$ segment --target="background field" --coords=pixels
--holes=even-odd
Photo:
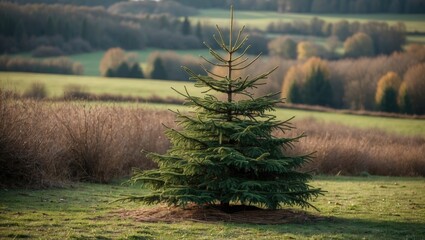
[[[421,239],[425,237],[425,191],[423,187],[425,180],[420,178],[368,177],[362,178],[344,177],[318,177],[310,183],[315,187],[319,187],[327,191],[325,195],[312,202],[321,212],[308,208],[308,212],[330,218],[325,220],[300,224],[260,225],[249,224],[188,222],[174,223],[143,223],[112,213],[121,210],[132,210],[147,206],[131,203],[109,203],[127,194],[140,194],[144,192],[136,187],[127,187],[116,184],[104,185],[79,183],[65,189],[33,190],[0,190],[0,239],[28,238],[59,239]]]
[[[173,87],[180,91],[184,91],[185,86],[191,94],[196,95],[200,94],[200,89],[194,87],[192,82],[163,81],[142,79],[144,80],[136,80],[112,78],[76,76],[64,75],[20,73],[0,73],[0,87],[22,93],[29,88],[32,82],[45,83],[49,97],[57,97],[62,96],[65,88],[70,85],[77,85],[81,86],[89,92],[97,94],[115,94],[127,96],[134,96],[145,97],[157,96],[163,98],[170,97],[184,99],[170,88]],[[277,109],[276,114],[280,119],[284,119],[295,116],[297,120],[308,118],[313,118],[327,122],[334,122],[356,127],[365,128],[378,128],[393,133],[398,133],[403,135],[418,136],[425,136],[425,120],[421,119],[402,119],[351,115],[338,113],[322,112],[287,109]],[[178,106],[163,104],[148,104],[138,105],[137,106],[160,109],[184,109],[184,106]],[[136,105],[133,103],[121,103],[125,105]]]
[[[143,79],[139,80],[115,78],[96,77],[84,76],[61,75],[49,74],[17,73],[0,72],[0,84],[1,88],[12,90],[21,93],[30,87],[31,83],[35,82],[44,83],[47,89],[48,97],[57,97],[62,96],[66,87],[72,85],[77,85],[83,87],[83,89],[91,93],[98,94],[106,94],[104,93],[128,96],[136,96],[143,97],[158,96],[163,98],[168,97],[182,97],[172,90],[171,86],[177,89],[184,90],[185,85],[191,93],[196,93],[200,91],[194,87],[192,83],[187,82],[169,81]]]
[[[398,22],[404,22],[407,28],[407,31],[425,31],[425,26],[423,23],[425,20],[425,14],[343,14],[303,14],[285,13],[283,14],[275,12],[259,11],[238,11],[236,8],[234,15],[240,25],[245,25],[248,27],[265,30],[269,23],[275,21],[289,21],[291,22],[295,20],[310,21],[313,17],[317,17],[328,22],[335,22],[345,20],[352,22],[357,21],[361,22],[374,21],[383,21],[389,24],[394,24]],[[215,9],[208,9],[206,10],[200,10],[200,15],[198,16],[191,17],[191,19],[203,21],[210,24],[217,24],[220,26],[227,26],[228,24],[229,13],[227,10]]]

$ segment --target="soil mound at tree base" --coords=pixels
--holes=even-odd
[[[121,210],[114,213],[124,218],[132,218],[140,222],[180,222],[184,221],[205,222],[229,222],[240,223],[263,224],[301,223],[325,220],[326,218],[308,213],[303,211],[285,209],[273,210],[267,210],[254,207],[236,205],[231,207],[230,211],[224,212],[217,206],[209,206],[203,207],[193,206],[189,206],[185,208],[162,206],[151,208],[146,208],[134,210]]]

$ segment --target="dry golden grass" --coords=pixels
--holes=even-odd
[[[166,111],[159,111],[128,107],[120,107],[112,105],[95,105],[71,102],[51,102],[9,98],[4,94],[0,94],[0,185],[17,186],[49,186],[62,184],[68,181],[81,181],[106,182],[129,175],[133,167],[148,169],[156,166],[141,151],[164,153],[169,148],[169,141],[165,137],[163,124],[174,127],[174,115]],[[315,151],[316,158],[302,169],[321,174],[413,176],[425,176],[425,139],[420,137],[404,137],[373,130],[361,130],[331,123],[323,123],[311,119],[294,122],[298,129],[288,133],[288,136],[301,132],[306,132],[308,137],[300,140],[291,154]]]

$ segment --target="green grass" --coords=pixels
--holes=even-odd
[[[390,133],[394,133],[403,135],[416,136],[420,136],[425,137],[425,120],[421,119],[404,119],[392,118],[369,116],[354,115],[337,113],[321,112],[300,110],[290,109],[278,109],[276,112],[277,118],[284,119],[293,116],[297,117],[294,119],[314,118],[321,121],[328,122],[333,122],[350,126],[355,127],[367,129],[368,128],[374,128],[382,130]],[[302,126],[296,126],[301,129],[302,129]]]
[[[425,36],[408,36],[407,39],[408,42],[420,44],[425,44]]]
[[[141,223],[128,218],[122,218],[111,212],[123,209],[129,210],[146,207],[133,203],[109,203],[123,195],[138,194],[145,192],[134,187],[127,187],[113,184],[107,185],[80,183],[67,188],[42,190],[0,190],[0,239],[28,238],[37,239],[226,239],[421,239],[425,238],[425,178],[365,177],[319,177],[311,182],[311,186],[323,188],[327,193],[313,202],[321,213],[309,208],[309,212],[332,218],[326,220],[301,224],[264,225],[226,223],[222,222],[210,223],[183,222],[170,224],[164,223]]]
[[[130,96],[149,97],[154,95],[165,98],[169,96],[182,98],[169,87],[174,87],[180,90],[184,90],[184,86],[186,86],[190,92],[198,92],[200,91],[193,86],[193,83],[188,82],[168,81],[145,79],[136,80],[130,79],[111,78],[87,76],[64,75],[46,74],[26,73],[0,72],[0,88],[12,90],[21,93],[30,87],[33,82],[44,83],[48,93],[48,97],[54,97],[63,96],[64,89],[70,85],[77,85],[82,86],[87,92],[98,94],[104,94],[106,93],[119,95]]]
[[[189,92],[194,95],[200,95],[201,89],[195,88],[191,82],[164,81],[158,80],[136,80],[95,77],[63,75],[1,72],[0,73],[0,87],[6,89],[22,92],[29,88],[32,82],[38,82],[45,83],[49,96],[61,96],[66,86],[71,84],[75,84],[83,86],[90,92],[98,94],[106,93],[145,97],[149,97],[155,95],[164,98],[168,97],[183,98],[170,88],[173,87],[180,91],[184,91],[185,85]],[[284,109],[277,109],[276,114],[280,119],[286,119],[293,116],[297,119],[312,118],[327,122],[333,122],[361,128],[378,128],[391,133],[414,136],[420,136],[425,137],[425,120],[421,119],[402,119],[352,115],[337,113]],[[184,106],[177,106],[161,104],[149,104],[137,105],[136,106],[159,108],[160,109],[174,109],[179,108],[184,109]],[[132,103],[122,103],[125,105],[136,105]],[[302,130],[302,125],[298,127]]]
[[[408,31],[425,31],[425,14],[307,14],[285,13],[283,14],[275,12],[261,11],[240,11],[236,9],[235,12],[235,18],[240,25],[245,25],[248,27],[263,29],[264,30],[270,22],[282,20],[283,21],[291,21],[297,20],[310,21],[314,16],[329,22],[336,22],[344,19],[351,22],[356,21],[362,22],[371,21],[384,21],[390,24],[394,24],[398,22],[405,22]],[[216,24],[223,27],[228,25],[229,11],[220,9],[208,9],[200,11],[200,15],[191,18],[195,23],[198,19],[207,23]]]

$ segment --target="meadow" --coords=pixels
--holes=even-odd
[[[30,190],[19,189],[15,190],[0,189],[0,239],[38,238],[47,239],[423,239],[425,235],[425,191],[423,187],[425,180],[421,178],[377,177],[333,177],[317,176],[311,182],[312,186],[328,191],[312,203],[321,211],[307,209],[308,213],[324,217],[320,220],[271,225],[246,224],[227,222],[195,222],[189,221],[169,222],[140,222],[131,217],[119,213],[151,207],[133,203],[111,202],[125,195],[141,194],[146,191],[136,186],[126,186],[116,182],[108,185],[84,183],[74,183],[65,188]]]
[[[425,14],[307,14],[285,13],[283,14],[275,12],[259,11],[242,11],[236,10],[234,15],[239,25],[246,25],[247,27],[265,30],[268,24],[275,21],[290,21],[290,22],[299,20],[304,21],[308,21],[315,17],[328,22],[335,22],[345,20],[352,22],[356,21],[360,22],[375,21],[384,21],[390,24],[395,24],[398,22],[404,22],[408,31],[416,31],[425,32],[425,26],[423,23],[425,20]],[[228,10],[214,9],[207,9],[203,10],[200,10],[200,14],[191,18],[195,21],[199,20],[208,24],[217,24],[220,26],[227,26],[228,22],[229,14]]]
[[[45,85],[47,92],[47,97],[59,97],[63,96],[64,90],[71,85],[80,86],[85,91],[96,94],[110,94],[126,96],[131,96],[148,97],[154,95],[164,98],[169,97],[179,97],[179,95],[170,88],[172,86],[177,89],[182,90],[186,86],[190,92],[199,93],[200,91],[194,87],[192,83],[187,82],[169,81],[146,79],[135,80],[133,79],[111,78],[87,76],[59,75],[49,74],[24,73],[4,72],[0,72],[0,85],[2,89],[15,91],[21,93],[30,88],[32,83],[37,82]]]

